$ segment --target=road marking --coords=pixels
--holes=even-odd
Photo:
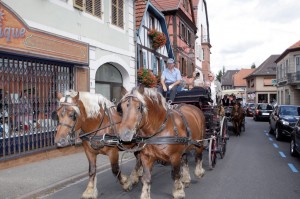
[[[282,156],[280,157],[286,158],[286,157],[284,153],[280,151],[279,154]]]
[[[269,139],[270,141],[274,141],[273,140],[270,136]]]
[[[273,143],[273,145],[275,148],[279,148],[279,146],[275,143]]]
[[[288,165],[290,168],[294,173],[298,173],[299,172],[296,168],[292,163],[288,163]]]

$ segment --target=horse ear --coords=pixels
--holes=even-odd
[[[141,83],[138,87],[138,92],[142,94],[144,93],[144,85],[142,84]]]
[[[57,95],[58,100],[59,100],[63,97],[62,93],[58,92]]]
[[[121,97],[125,96],[128,92],[125,88],[125,87],[122,86],[121,89]]]
[[[78,101],[79,99],[79,91],[76,96],[74,98],[75,101]]]

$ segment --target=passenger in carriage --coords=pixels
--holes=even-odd
[[[174,60],[171,58],[169,58],[167,62],[167,67],[163,72],[161,76],[161,86],[158,87],[158,91],[164,95],[162,96],[166,96],[166,92],[169,91],[170,91],[170,100],[173,101],[174,101],[176,93],[181,82],[181,78],[182,79],[180,71],[175,67]]]
[[[229,106],[229,99],[227,94],[225,94],[222,100],[222,101],[223,106],[227,106],[225,107]]]

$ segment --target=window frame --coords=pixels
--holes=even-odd
[[[116,0],[112,0],[111,3],[111,9],[110,7],[111,13],[111,24],[119,28],[124,29],[125,22],[124,17],[124,11],[125,5],[124,0]],[[122,1],[122,25],[118,24],[120,23],[119,12],[118,12],[120,8],[119,6],[118,8],[120,1]],[[115,6],[116,12],[116,25],[114,22],[113,17],[114,13],[113,10],[113,6]],[[113,2],[114,1],[117,3],[115,5]]]

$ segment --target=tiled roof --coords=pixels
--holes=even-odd
[[[291,49],[300,48],[300,40],[294,44],[287,49]]]
[[[259,67],[254,70],[255,71],[246,77],[246,78],[256,76],[261,76],[276,75],[276,71],[277,63],[276,65],[275,60],[281,55],[272,55],[264,61]]]
[[[247,86],[247,83],[245,79],[244,78],[253,72],[256,69],[241,69],[241,70],[234,74],[233,79],[233,85],[236,87],[243,87]]]
[[[277,63],[281,60],[289,53],[295,51],[300,51],[300,40],[298,41],[285,50],[275,61]]]
[[[136,0],[135,7],[135,11],[136,25],[136,29],[139,29],[140,26],[143,18],[147,3],[147,1],[141,0]]]
[[[151,2],[155,7],[161,11],[164,11],[177,10],[179,6],[181,0],[152,0]]]
[[[223,76],[222,75],[221,82],[222,86],[227,85],[233,85],[233,78],[232,78],[234,74],[238,72],[240,70],[227,70]]]

